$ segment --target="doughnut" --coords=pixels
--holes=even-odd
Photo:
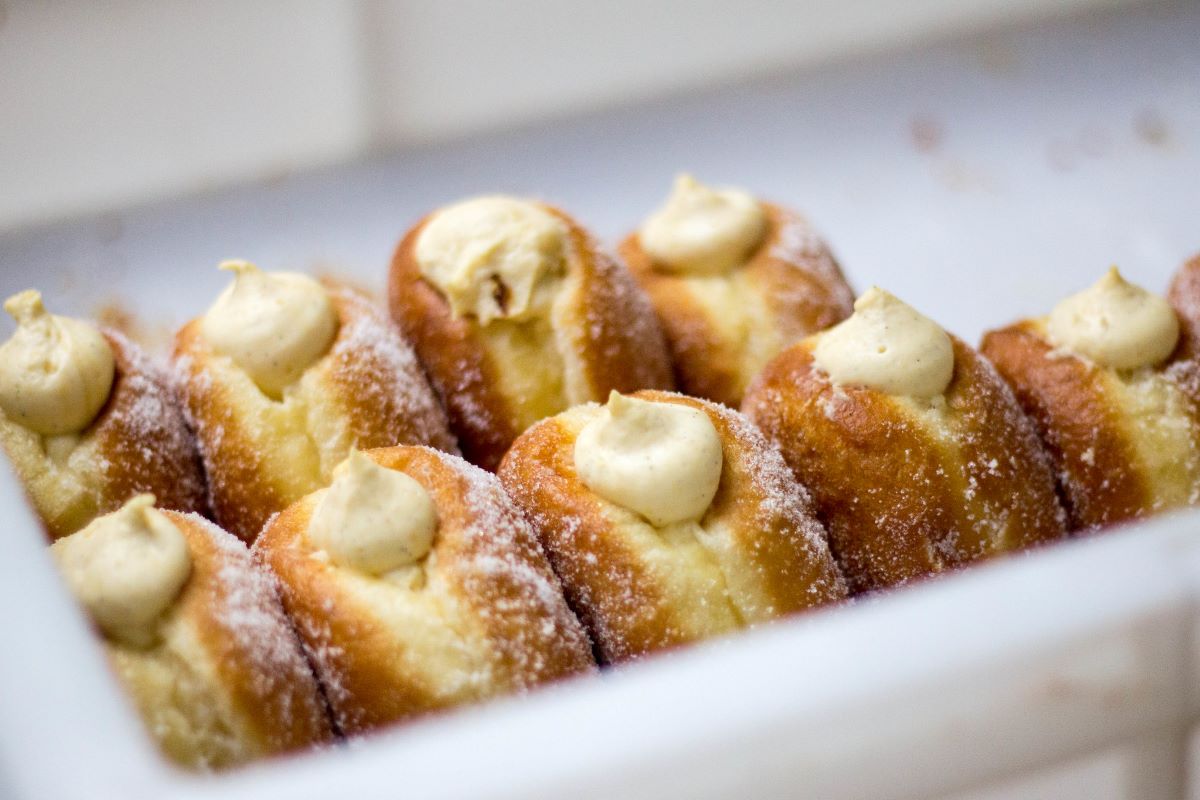
[[[595,670],[588,638],[567,606],[560,586],[528,525],[495,476],[454,456],[425,447],[401,446],[353,453],[336,471],[331,486],[300,499],[270,522],[254,546],[257,555],[281,578],[283,601],[312,657],[339,728],[349,736],[465,704],[532,689],[538,685]]]
[[[742,410],[781,446],[784,459],[813,495],[818,516],[827,527],[833,552],[855,593],[889,588],[1000,554],[1058,539],[1065,535],[1065,514],[1056,495],[1052,467],[1032,424],[992,365],[976,351],[891,294],[874,287],[855,302],[855,313],[841,324],[790,347],[773,360],[749,389]]]
[[[322,283],[296,273],[264,272],[245,262],[226,262],[222,267],[236,272],[234,280],[205,315],[185,325],[176,336],[174,357],[188,416],[196,433],[208,478],[211,503],[218,523],[247,542],[252,542],[269,517],[303,496],[328,483],[333,468],[355,447],[425,444],[457,453],[444,413],[403,337],[364,295],[331,281]]]
[[[216,770],[330,741],[332,728],[315,678],[281,606],[274,581],[238,539],[196,514],[154,509],[153,495],[138,495],[116,511],[97,518],[81,530],[56,541],[50,549],[65,580],[98,629],[110,665],[132,699],[151,737],[170,760],[191,769]]]
[[[667,349],[650,303],[626,271],[600,249],[593,237],[564,212],[542,203],[495,196],[470,199],[431,213],[406,234],[396,250],[388,279],[391,315],[405,331],[445,405],[466,459],[492,471],[514,439],[532,423],[581,402],[604,399],[610,390],[630,391],[642,388],[671,388],[673,382]]]
[[[613,393],[604,407],[594,403],[577,406],[535,425],[518,438],[498,469],[502,482],[533,524],[573,607],[591,635],[602,662],[615,663],[724,634],[843,599],[847,589],[826,543],[824,530],[811,513],[808,492],[792,477],[776,448],[741,414],[712,402],[661,391],[641,391],[628,396]]]
[[[1060,302],[1046,317],[1021,321],[985,335],[981,347],[1010,385],[1036,426],[1052,458],[1073,531],[1094,531],[1161,511],[1200,503],[1200,370],[1194,351],[1195,291],[1189,287],[1200,265],[1193,261],[1177,277],[1170,302],[1126,281],[1114,267],[1097,284]]]
[[[734,189],[713,190],[687,175],[680,175],[666,204],[623,242],[619,252],[654,305],[667,337],[680,391],[738,408],[749,382],[784,348],[849,316],[855,298],[829,248],[801,215]]]
[[[1168,291],[1167,298],[1177,314],[1181,326],[1179,349],[1177,353],[1173,354],[1176,359],[1187,359],[1196,360],[1200,353],[1200,254],[1197,254],[1183,265],[1173,277]]]
[[[5,308],[19,323],[15,332],[0,348],[0,441],[51,540],[70,534],[139,493],[154,492],[163,508],[203,512],[206,508],[205,483],[195,441],[186,425],[182,409],[165,373],[150,361],[140,348],[116,331],[100,329],[86,321],[49,314],[38,292],[29,289],[6,300]]]

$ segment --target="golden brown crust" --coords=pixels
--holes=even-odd
[[[1168,300],[1175,309],[1181,324],[1181,335],[1179,344],[1172,360],[1196,360],[1200,353],[1200,254],[1197,254],[1183,265],[1172,279],[1167,296]]]
[[[204,339],[199,318],[185,325],[176,336],[175,362],[181,378],[186,409],[196,431],[209,480],[212,508],[219,523],[246,541],[252,541],[269,517],[300,497],[326,483],[332,469],[353,446],[366,448],[405,444],[426,444],[452,452],[458,452],[443,412],[402,335],[364,296],[326,281],[340,326],[329,352],[298,382],[293,407],[267,399],[231,361],[214,353]]]
[[[701,522],[707,542],[688,541],[689,552],[666,544],[666,538],[634,514],[601,500],[583,484],[574,467],[574,437],[598,407],[577,408],[535,425],[518,438],[499,468],[500,479],[533,523],[573,607],[590,631],[603,659],[615,662],[714,636],[844,598],[846,587],[829,553],[822,528],[810,514],[808,495],[792,478],[775,448],[741,415],[709,402],[671,393],[642,390],[633,396],[648,400],[685,405],[705,412],[721,436],[726,458],[717,494]],[[694,571],[696,552],[702,552],[701,567]]]
[[[186,538],[191,556],[191,574],[177,602],[163,623],[162,641],[148,652],[108,643],[114,665],[134,697],[150,730],[170,758],[188,767],[222,768],[331,741],[333,731],[315,678],[280,603],[273,577],[253,561],[244,543],[197,515],[166,512]]]
[[[194,436],[186,425],[181,405],[167,377],[133,343],[117,332],[104,330],[114,356],[115,375],[108,401],[66,456],[48,457],[44,438],[0,416],[0,442],[8,452],[52,540],[77,531],[99,515],[113,511],[136,494],[153,493],[160,508],[204,512],[207,508],[204,477]]]
[[[1172,506],[1200,503],[1200,454],[1195,450],[1200,436],[1200,365],[1195,360],[1200,319],[1200,257],[1184,265],[1172,283],[1169,298],[1181,322],[1181,340],[1170,358],[1158,367],[1130,372],[1106,369],[1086,359],[1056,350],[1045,334],[1044,323],[1031,319],[985,334],[981,348],[1012,387],[1020,403],[1034,421],[1056,467],[1060,489],[1070,514],[1072,531],[1098,529],[1145,516]]]
[[[745,280],[765,314],[745,301],[723,310],[718,321],[692,289],[694,278],[659,269],[641,246],[637,233],[629,235],[619,250],[637,280],[649,295],[667,336],[679,390],[737,408],[751,379],[772,356],[796,341],[845,319],[853,310],[854,295],[829,249],[800,214],[763,202],[768,227],[762,243],[736,271],[739,280]],[[729,315],[744,315],[747,332],[735,340],[721,331],[729,325]],[[763,343],[770,333],[774,340],[767,349]]]
[[[1030,423],[988,361],[953,336],[955,371],[942,410],[916,413],[878,391],[857,387],[836,387],[812,364],[811,340],[786,350],[769,365],[747,395],[743,410],[780,444],[786,462],[814,495],[819,518],[828,526],[832,550],[855,591],[867,591],[889,587],[977,560],[1060,538],[1065,534],[1063,512],[1056,496],[1051,467]]]
[[[433,551],[426,561],[424,584],[415,590],[333,565],[316,556],[305,532],[320,494],[308,496],[284,511],[267,527],[254,549],[282,580],[284,600],[312,654],[338,722],[346,733],[356,733],[443,709],[533,687],[594,669],[589,641],[562,596],[560,586],[528,526],[495,477],[458,458],[421,447],[398,447],[368,451],[374,461],[412,476],[430,492],[438,511],[439,525]]]
[[[1136,458],[1115,406],[1111,403],[1102,373],[1078,358],[1049,356],[1053,349],[1027,321],[985,334],[980,349],[996,365],[1035,424],[1059,471],[1068,475],[1059,481],[1074,530],[1102,527],[1138,516],[1147,505],[1147,488],[1137,471],[1129,468]]]
[[[469,461],[494,470],[515,437],[523,430],[520,398],[505,396],[496,374],[498,367],[472,319],[455,317],[444,297],[422,277],[415,255],[416,241],[430,217],[425,217],[404,236],[396,249],[389,275],[389,300],[392,316],[407,334],[447,409],[451,424]],[[612,390],[626,392],[644,388],[671,388],[673,382],[665,342],[646,298],[626,273],[598,245],[587,231],[558,208],[541,206],[567,224],[571,245],[568,249],[567,275],[579,281],[576,306],[569,316],[573,330],[565,332],[574,358],[578,359],[586,396],[569,398],[573,402],[602,399]]]

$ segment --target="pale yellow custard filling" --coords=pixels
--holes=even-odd
[[[16,331],[0,348],[0,408],[10,420],[40,435],[53,436],[79,433],[88,427],[108,400],[115,374],[115,362],[111,347],[100,332],[89,322],[48,314],[37,291],[27,290],[9,298],[3,306],[19,324]]]
[[[245,261],[225,261],[220,268],[235,273],[234,281],[221,294],[202,319],[201,329],[205,339],[216,352],[229,357],[244,370],[265,394],[277,398],[329,349],[337,332],[338,318],[328,293],[322,285],[308,276],[286,272],[264,272]]]
[[[951,381],[954,371],[954,352],[950,337],[940,326],[888,292],[873,287],[855,302],[853,315],[817,337],[813,353],[814,366],[827,374],[834,384],[866,387],[894,396],[931,399],[942,395]]]
[[[604,499],[640,514],[656,527],[700,519],[711,504],[717,490],[724,462],[722,442],[711,420],[700,410],[679,404],[644,401],[613,392],[603,410],[581,430],[575,442],[574,457],[577,472],[586,486]]]
[[[669,271],[697,274],[709,274],[723,272],[740,265],[762,240],[766,231],[766,216],[758,200],[748,193],[738,189],[716,189],[703,185],[690,175],[684,174],[677,177],[671,194],[663,207],[646,219],[639,231],[639,240],[643,249],[657,265]]]
[[[415,255],[420,273],[446,298],[455,316],[471,316],[484,326],[496,319],[520,320],[539,311],[535,298],[539,284],[545,278],[561,274],[568,233],[564,222],[535,203],[502,196],[485,196],[464,201],[437,211],[424,226],[416,242]]]
[[[139,495],[130,500],[118,511],[99,517],[81,530],[54,543],[51,550],[68,585],[106,636],[128,645],[143,647],[153,644],[157,635],[157,623],[174,603],[191,573],[191,558],[185,537],[172,521],[153,507],[154,495]]]
[[[326,553],[334,564],[377,576],[415,564],[430,552],[437,528],[437,511],[430,494],[421,484],[403,472],[382,467],[361,452],[356,450],[334,470],[333,482],[314,509],[307,532],[310,541]]]
[[[1053,310],[1046,321],[1046,334],[1053,344],[1072,353],[1083,356],[1102,366],[1127,370],[1156,365],[1170,356],[1179,338],[1179,323],[1174,311],[1166,300],[1124,280],[1114,266],[1093,286],[1060,302]]]

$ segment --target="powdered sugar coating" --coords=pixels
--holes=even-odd
[[[808,221],[801,215],[781,210],[777,212],[775,237],[770,246],[769,253],[772,258],[803,273],[814,283],[824,289],[825,297],[821,300],[830,308],[831,314],[810,332],[821,329],[851,314],[855,298],[828,246]],[[799,293],[799,296],[785,297],[783,305],[793,307],[813,300],[811,289],[806,283],[777,284],[776,291]]]
[[[110,458],[101,461],[106,472],[117,469],[132,476],[129,496],[144,491],[155,491],[158,507],[186,511],[205,509],[206,486],[200,466],[196,440],[188,426],[172,373],[150,358],[138,347],[117,331],[105,330],[105,334],[122,353],[119,392],[128,393],[129,401],[111,403],[105,413],[106,421],[113,425],[113,445],[119,445],[125,463],[118,465]]]
[[[263,714],[268,739],[274,747],[284,747],[289,743],[280,739],[280,725],[284,732],[298,728],[319,729],[325,725],[314,676],[280,601],[277,581],[273,574],[253,560],[246,543],[195,513],[184,516],[188,524],[204,534],[212,545],[218,564],[213,573],[215,580],[210,617],[220,628],[216,646],[237,664],[236,675],[242,691],[248,691],[258,702],[258,708],[246,709],[246,713]]]
[[[407,429],[395,442],[364,441],[360,447],[390,446],[397,444],[426,444],[447,452],[458,453],[445,412],[430,386],[411,346],[382,310],[359,292],[331,284],[328,288],[348,312],[343,314],[343,323],[329,355],[341,365],[342,382],[353,394],[353,401],[346,410],[352,417],[359,413],[369,419],[386,418],[404,419]],[[370,421],[364,421],[359,427],[364,437],[369,436]]]
[[[516,688],[525,690],[552,676],[547,673],[546,653],[551,650],[590,653],[590,641],[564,601],[561,584],[551,570],[532,530],[495,475],[462,460],[435,453],[446,465],[456,470],[466,485],[462,500],[467,509],[467,523],[462,529],[463,557],[457,568],[466,597],[494,598],[495,602],[481,604],[473,610],[490,628],[507,630],[509,635],[494,641],[503,661],[510,663]]]
[[[760,203],[770,227],[764,240],[741,264],[725,272],[712,275],[681,274],[661,269],[642,248],[637,233],[628,237],[620,248],[635,278],[649,294],[666,334],[681,391],[737,408],[754,376],[784,348],[849,316],[855,298],[828,247],[801,215],[768,203]]]
[[[438,527],[429,556],[400,575],[375,576],[331,564],[306,536],[307,527],[320,493],[310,495],[287,509],[267,527],[255,546],[257,554],[281,577],[284,599],[324,684],[335,718],[345,733],[355,734],[427,713],[533,687],[593,668],[589,640],[565,603],[561,589],[528,524],[495,477],[455,456],[422,446],[373,449],[366,454],[384,467],[403,471],[426,488],[437,507]]]
[[[1044,319],[1029,319],[984,335],[983,350],[995,363],[1034,423],[1051,459],[1073,531],[1092,531],[1171,508],[1200,503],[1200,368],[1195,361],[1194,326],[1188,315],[1194,312],[1197,274],[1185,266],[1172,286],[1170,299],[1180,319],[1183,336],[1175,352],[1163,365],[1132,370],[1111,370],[1067,349],[1054,346],[1046,335]]]
[[[997,550],[1016,549],[1024,545],[1016,528],[1023,526],[1048,531],[1065,531],[1067,514],[1059,502],[1033,503],[1027,507],[1001,492],[989,491],[991,487],[1026,483],[1031,492],[1047,497],[1046,476],[1053,474],[1053,466],[1031,420],[1022,410],[1012,390],[987,358],[973,351],[970,380],[960,393],[952,394],[950,402],[950,424],[957,435],[959,452],[963,459],[966,484],[964,495],[967,502],[966,523],[972,527],[976,550],[967,552],[970,558],[981,558]],[[995,435],[999,430],[1009,441],[1005,447],[995,447]]]
[[[322,614],[294,614],[292,620],[306,656],[318,675],[323,696],[327,700],[335,725],[340,735],[355,731],[361,723],[359,715],[352,711],[347,712],[352,700],[352,693],[344,678],[344,671],[341,667],[346,657],[346,652],[332,632],[328,618],[335,613],[334,600],[329,598]],[[284,598],[288,597],[289,588],[285,584],[282,588]]]
[[[845,597],[845,586],[831,557],[822,527],[813,517],[807,492],[793,478],[777,449],[740,413],[709,402],[669,392],[639,392],[639,399],[683,404],[704,411],[713,422],[723,443],[725,466],[716,496],[702,520],[656,528],[634,513],[603,500],[586,488],[575,472],[572,454],[576,434],[600,410],[596,404],[582,405],[538,425],[519,438],[500,468],[500,477],[538,531],[574,609],[584,621],[605,660],[618,661],[724,633]]]
[[[175,366],[184,395],[189,422],[195,428],[209,481],[210,501],[218,522],[242,539],[252,541],[270,515],[328,482],[333,469],[354,447],[367,448],[406,444],[426,444],[457,452],[447,419],[403,335],[365,296],[333,283],[326,284],[339,318],[339,329],[331,348],[276,400],[264,395],[231,359],[215,354],[204,339],[197,320],[186,325],[177,336]]]
[[[742,413],[718,404],[706,404],[707,409],[721,418],[736,439],[738,446],[727,450],[726,458],[736,459],[753,478],[762,494],[756,505],[755,524],[765,530],[772,526],[773,520],[780,518],[787,520],[789,532],[802,538],[808,548],[817,553],[827,550],[826,535],[823,527],[813,514],[811,495],[805,486],[796,480],[775,443],[771,441]],[[668,396],[683,398],[687,396],[674,393],[662,393]]]
[[[550,290],[549,314],[521,321],[481,327],[471,317],[454,317],[444,297],[422,277],[415,255],[415,242],[430,217],[414,226],[397,246],[389,277],[389,303],[393,318],[404,328],[448,411],[467,460],[493,470],[514,438],[534,421],[576,403],[604,398],[610,390],[631,391],[641,388],[666,388],[673,384],[667,351],[659,325],[639,287],[578,223],[560,210],[541,203],[541,207],[565,223],[569,232],[564,271],[543,287]],[[517,373],[530,379],[524,382],[507,380]]]
[[[575,355],[589,363],[594,375],[589,399],[604,399],[610,390],[626,392],[647,388],[662,389],[670,385],[670,367],[662,331],[649,298],[623,266],[588,236],[587,240],[593,273],[589,295],[581,300],[586,341]],[[621,359],[629,356],[631,351],[637,354],[633,363],[622,363]],[[629,377],[614,379],[623,369]],[[577,404],[585,398],[573,398]]]
[[[221,420],[205,415],[197,415],[192,412],[192,405],[203,406],[213,391],[213,377],[198,364],[190,352],[177,352],[171,362],[170,379],[182,401],[182,408],[187,428],[194,433],[197,447],[203,466],[207,507],[215,511],[217,494],[220,481],[218,466],[212,454],[221,450],[225,436],[225,427]]]
[[[833,385],[822,371],[812,366],[811,343],[799,344],[775,359],[748,394],[744,409],[779,444],[792,471],[813,491],[818,514],[828,527],[834,553],[857,592],[887,588],[1004,552],[1015,551],[1064,536],[1064,513],[1055,494],[1052,468],[1032,425],[990,362],[953,336],[956,372],[944,395],[927,402],[898,397],[862,387]]]
[[[113,511],[136,494],[153,493],[161,507],[185,511],[206,509],[204,482],[195,442],[166,374],[137,347],[118,332],[104,331],[113,353],[116,369],[112,390],[97,418],[77,436],[43,437],[0,414],[0,441],[52,539],[75,532],[99,515]]]

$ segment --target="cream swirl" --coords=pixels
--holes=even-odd
[[[42,435],[50,436],[80,432],[89,426],[108,400],[115,374],[114,356],[109,343],[94,326],[84,321],[50,314],[44,307],[40,293],[28,290],[10,297],[3,307],[19,323],[16,331],[0,348],[0,407],[11,420]]]
[[[51,550],[68,585],[104,633],[119,642],[138,647],[151,646],[157,637],[157,623],[174,603],[191,573],[192,562],[186,539],[174,522],[153,507],[154,495],[140,495],[131,499],[118,511],[99,517],[81,530],[54,543]]]
[[[612,392],[606,406],[579,433],[574,446],[574,463],[579,477],[588,488],[604,499],[638,513],[657,526],[702,518],[717,492],[724,461],[722,442],[714,424],[704,412],[682,404],[648,401]]]
[[[333,563],[376,576],[417,563],[430,552],[438,525],[437,510],[430,494],[420,483],[405,473],[381,466],[360,451],[356,450],[334,470],[334,480],[313,511],[307,534],[313,545],[325,551]]]
[[[834,384],[868,387],[891,395],[929,399],[943,394],[954,374],[954,351],[949,335],[937,324],[888,292],[873,287],[855,302],[852,316],[818,336],[813,352],[814,366],[826,373]]]
[[[216,352],[229,357],[246,372],[265,394],[280,397],[284,388],[298,380],[304,371],[328,351],[337,332],[338,318],[328,293],[320,283],[305,275],[287,272],[264,272],[246,261],[225,261],[219,267],[235,273],[234,281],[219,296],[202,320],[203,336]]]
[[[665,205],[648,218],[638,232],[642,248],[658,264],[671,271],[695,273],[718,273],[738,266],[761,241],[766,230],[766,218],[761,205],[752,195],[737,189],[713,189],[698,182],[692,176],[684,174],[677,177],[673,190]]]
[[[1134,369],[1158,364],[1168,358],[1175,348],[1180,334],[1178,318],[1166,300],[1126,281],[1113,266],[1096,284],[1062,301],[1053,309],[1046,322],[1046,334],[1055,345],[1090,359],[1100,365],[1117,369]]]
[[[520,320],[534,311],[536,290],[545,278],[561,272],[569,233],[566,223],[537,204],[503,196],[485,196],[457,203],[434,213],[421,230],[415,246],[416,261],[422,276],[446,298],[455,316],[472,316],[483,326],[498,318]]]

